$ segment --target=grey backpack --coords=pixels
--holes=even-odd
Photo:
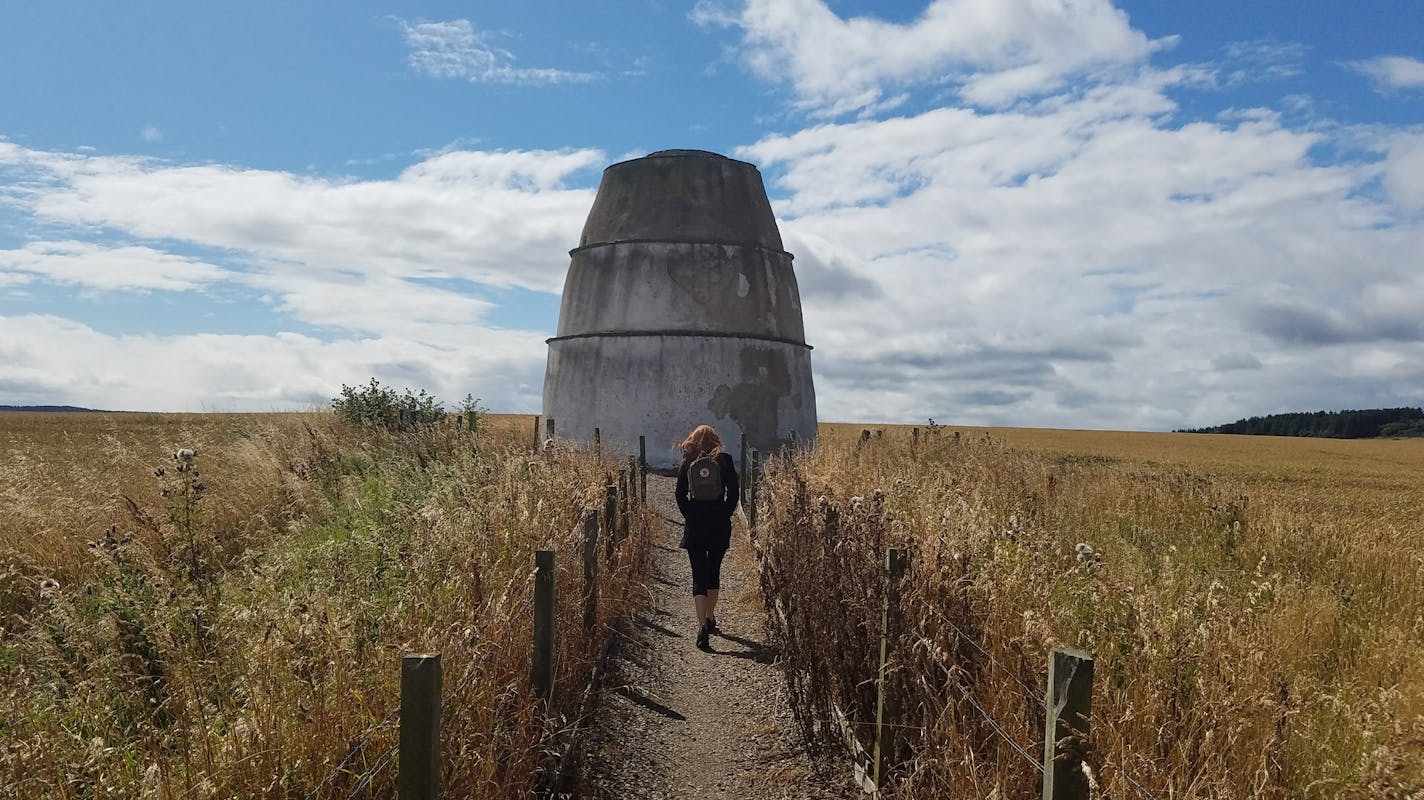
[[[689,465],[688,474],[689,487],[691,499],[702,501],[719,501],[723,499],[723,485],[719,460],[716,456],[700,456]]]

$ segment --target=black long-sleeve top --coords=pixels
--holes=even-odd
[[[730,545],[733,515],[739,501],[740,489],[738,477],[732,457],[724,451],[718,457],[723,486],[723,499],[699,501],[690,499],[688,472],[691,461],[684,461],[679,470],[676,485],[676,498],[678,507],[685,520],[681,548],[727,549]]]

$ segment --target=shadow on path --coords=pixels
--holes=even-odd
[[[686,721],[687,717],[677,711],[650,698],[630,686],[625,685],[615,688],[614,692],[634,703],[649,709],[667,718],[680,721]]]
[[[745,650],[722,650],[714,648],[713,652],[720,655],[750,660],[763,665],[771,665],[775,663],[778,653],[775,648],[771,648],[760,642],[724,632],[716,635],[726,640],[742,646]]]

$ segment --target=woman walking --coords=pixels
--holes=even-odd
[[[694,602],[698,623],[697,648],[710,651],[710,634],[718,631],[715,614],[720,586],[720,570],[723,557],[730,546],[732,523],[740,492],[737,473],[731,456],[723,451],[721,442],[713,427],[704,424],[696,427],[678,446],[683,454],[676,485],[676,501],[685,521],[681,547],[687,550],[691,566]]]

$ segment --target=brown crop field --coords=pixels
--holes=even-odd
[[[545,728],[530,686],[532,565],[536,548],[574,553],[585,507],[601,499],[609,465],[578,451],[531,452],[528,417],[488,420],[476,436],[447,425],[402,432],[344,427],[331,414],[205,415],[0,413],[0,563],[0,797],[110,798],[347,797],[364,785],[375,796],[392,796],[400,659],[405,652],[441,652],[444,666],[443,781],[448,797],[526,797],[556,732]],[[572,716],[610,623],[629,605],[641,581],[647,522],[640,512],[609,569],[599,572],[599,622],[590,633],[580,625],[582,573],[568,557],[558,564],[557,671],[549,708],[556,715]]]
[[[914,448],[909,427],[892,427],[858,447],[859,426],[831,425],[816,447],[788,459],[770,458],[760,495],[764,507],[756,533],[763,578],[797,713],[808,735],[833,743],[841,734],[826,722],[839,708],[867,747],[875,718],[883,562],[888,547],[906,550],[911,564],[901,599],[906,626],[892,642],[888,687],[901,701],[902,747],[889,789],[894,796],[1032,796],[1040,779],[1031,761],[1042,754],[1047,653],[1054,647],[1080,647],[1096,657],[1088,764],[1099,797],[1240,798],[1424,797],[1424,542],[1424,441],[1335,441],[1206,435],[924,427]]]

